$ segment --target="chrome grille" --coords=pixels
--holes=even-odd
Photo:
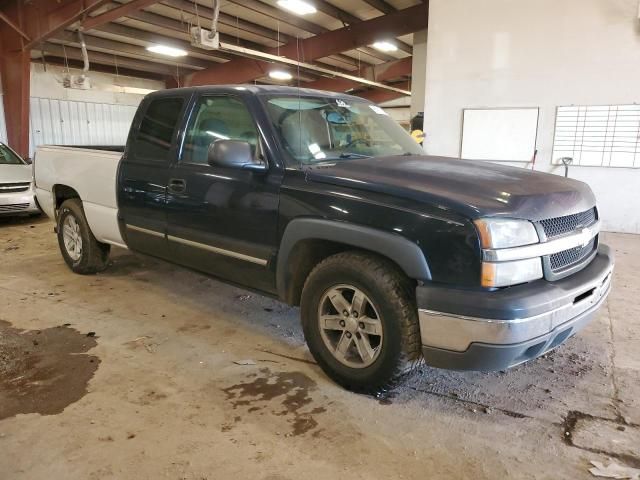
[[[551,270],[555,273],[557,273],[582,261],[590,255],[594,250],[596,246],[596,241],[597,237],[595,237],[585,246],[579,246],[553,254],[549,256]]]
[[[0,213],[17,212],[25,210],[29,208],[29,203],[22,203],[20,204],[13,204],[1,205],[0,203]]]
[[[16,183],[0,183],[0,194],[5,193],[10,193],[23,192],[29,190],[30,186],[30,182],[18,182]]]
[[[571,215],[541,220],[540,223],[548,239],[550,239],[590,226],[596,222],[597,218],[595,207],[586,211]]]

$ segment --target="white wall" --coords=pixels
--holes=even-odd
[[[130,122],[138,105],[147,92],[164,88],[163,82],[93,72],[89,72],[91,88],[87,90],[64,88],[62,82],[66,70],[62,67],[49,65],[45,71],[43,64],[32,63],[30,85],[31,89],[30,110],[30,151],[32,155],[36,146],[44,143],[67,144],[121,144],[125,142]],[[9,116],[11,112],[4,112],[0,84],[0,141],[6,142],[5,117]],[[70,74],[81,74],[80,70],[70,69]]]
[[[117,104],[137,106],[147,92],[164,88],[164,82],[120,76],[90,71],[88,75],[90,79],[91,90],[82,90],[62,87],[62,79],[67,70],[60,66],[48,65],[45,72],[43,65],[38,63],[31,63],[31,97],[111,104]],[[81,74],[80,70],[70,68],[70,74]]]
[[[493,107],[540,106],[536,169],[563,175],[562,168],[551,165],[551,158],[556,106],[575,104],[626,104],[640,102],[640,23],[638,19],[638,0],[430,0],[425,112],[426,150],[431,154],[459,156],[462,109],[469,107]],[[570,176],[589,183],[597,195],[605,230],[640,233],[640,168],[570,167]]]

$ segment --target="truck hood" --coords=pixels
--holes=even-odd
[[[0,164],[0,183],[31,182],[32,178],[32,169],[31,165],[16,165]]]
[[[554,175],[480,161],[471,161],[445,157],[429,156],[393,156],[339,161],[331,164],[327,163],[311,167],[307,174],[308,181],[337,185],[363,191],[375,192],[429,204],[447,210],[453,210],[472,219],[487,216],[497,216],[526,219],[534,221],[581,212],[593,207],[595,203],[595,198],[589,186],[581,182]]]

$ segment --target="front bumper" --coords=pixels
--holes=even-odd
[[[0,216],[16,215],[38,213],[40,210],[36,202],[34,189],[32,187],[28,190],[23,192],[9,193],[4,193],[0,194]]]
[[[428,364],[437,367],[464,370],[501,370],[537,357],[559,345],[586,325],[593,317],[609,293],[613,268],[613,255],[607,245],[600,245],[597,254],[591,263],[581,271],[563,279],[553,282],[542,280],[523,285],[495,291],[471,291],[428,285],[418,287],[417,294],[421,335],[425,360]]]

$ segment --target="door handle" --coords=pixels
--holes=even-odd
[[[185,192],[186,188],[186,181],[183,179],[170,179],[169,182],[168,186],[168,190],[173,193],[181,193]]]

